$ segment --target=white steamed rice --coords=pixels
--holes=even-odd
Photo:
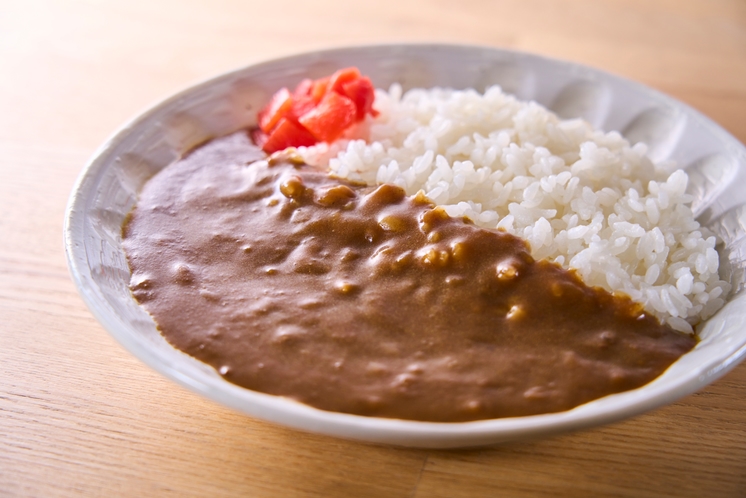
[[[400,85],[393,85],[388,92],[377,89],[375,107],[381,115],[369,121],[370,141],[346,140],[300,149],[307,162],[326,165],[338,176],[373,183],[395,183],[412,195],[421,190],[453,216],[467,216],[481,227],[502,229],[528,241],[535,259],[547,258],[567,268],[575,268],[587,284],[623,292],[676,329],[686,331],[721,308],[731,285],[719,278],[715,236],[695,220],[689,205],[692,199],[686,192],[688,174],[666,163],[654,164],[647,158],[645,144],[630,145],[619,133],[598,131],[582,120],[563,120],[534,102],[521,102],[494,86],[482,95],[473,90],[417,89],[403,94]]]

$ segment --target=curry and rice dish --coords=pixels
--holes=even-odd
[[[396,85],[388,92],[376,90],[374,112],[368,97],[358,99],[365,108],[325,141],[298,134],[305,142],[283,152],[287,134],[277,141],[277,119],[259,134],[242,132],[210,141],[160,172],[145,185],[136,207],[123,228],[125,249],[132,272],[131,289],[136,299],[152,316],[171,345],[215,368],[228,381],[253,390],[287,397],[321,409],[362,415],[429,421],[453,422],[558,412],[651,382],[697,343],[691,327],[718,310],[729,287],[718,278],[714,238],[696,223],[687,207],[685,173],[663,174],[617,134],[602,134],[579,122],[563,122],[535,104],[521,103],[492,87],[482,96],[473,91],[415,90],[403,96]],[[316,120],[279,121],[284,133],[305,121],[318,137]],[[259,148],[274,140],[279,151],[269,157]]]

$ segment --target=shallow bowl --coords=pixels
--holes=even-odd
[[[686,105],[642,85],[588,67],[524,53],[485,47],[430,45],[389,45],[345,48],[304,54],[261,63],[222,75],[185,90],[147,110],[116,132],[95,154],[81,174],[71,196],[66,217],[65,244],[69,267],[79,292],[97,319],[123,346],[149,366],[174,381],[206,397],[254,417],[304,430],[351,439],[418,447],[464,447],[544,435],[612,422],[662,406],[697,390],[726,373],[746,355],[746,298],[743,294],[746,245],[742,200],[746,198],[746,148],[712,121]],[[644,141],[650,146],[650,156],[657,161],[671,159],[690,172],[690,191],[695,197],[694,212],[723,239],[721,258],[726,275],[735,288],[725,307],[697,330],[702,341],[656,380],[636,390],[608,396],[561,413],[460,423],[432,423],[367,417],[322,411],[284,398],[250,391],[224,381],[213,369],[171,347],[158,332],[152,318],[135,302],[128,288],[130,273],[121,245],[121,226],[144,184],[151,176],[206,139],[221,136],[256,124],[257,110],[282,86],[293,86],[304,77],[316,78],[355,64],[381,88],[400,81],[404,88],[441,86],[482,90],[493,83],[524,100],[534,100],[567,118],[580,117],[607,131],[620,130],[631,142]]]

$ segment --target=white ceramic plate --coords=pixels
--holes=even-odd
[[[296,428],[345,438],[418,447],[474,446],[577,429],[615,421],[667,404],[704,386],[729,371],[746,353],[746,296],[739,292],[744,286],[744,263],[746,259],[745,210],[738,206],[746,196],[746,148],[723,129],[688,106],[648,88],[595,69],[529,54],[491,48],[445,45],[392,45],[348,48],[305,54],[258,64],[214,78],[171,97],[128,123],[100,148],[83,171],[71,196],[66,217],[65,242],[70,271],[83,299],[100,322],[125,348],[157,371],[180,384],[211,399],[255,417]],[[128,288],[130,273],[121,246],[121,225],[147,179],[199,143],[255,124],[257,110],[281,86],[293,86],[304,77],[319,77],[355,64],[381,88],[398,81],[406,88],[440,86],[483,89],[494,83],[520,98],[536,100],[564,117],[582,117],[604,130],[620,130],[632,141],[647,141],[653,160],[672,159],[690,171],[696,213],[726,240],[721,258],[735,290],[726,307],[701,327],[699,346],[672,365],[661,377],[640,389],[609,396],[562,413],[461,423],[431,423],[364,417],[323,411],[283,398],[249,391],[224,381],[214,370],[173,348],[161,337],[149,315],[135,303]]]

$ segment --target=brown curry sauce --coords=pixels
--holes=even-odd
[[[252,390],[288,397],[321,409],[363,415],[429,421],[453,422],[563,411],[608,394],[633,389],[650,382],[695,345],[696,339],[667,328],[629,299],[584,285],[575,273],[548,262],[533,260],[525,243],[510,234],[473,227],[465,218],[451,218],[422,196],[409,197],[397,186],[364,187],[290,161],[265,161],[243,132],[207,143],[159,173],[145,185],[138,204],[124,228],[124,246],[132,272],[131,287],[134,296],[154,318],[163,336],[175,347],[214,367],[226,380]]]

